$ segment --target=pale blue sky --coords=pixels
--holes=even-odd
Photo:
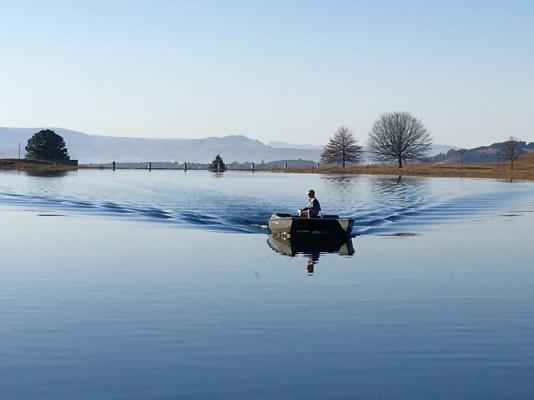
[[[437,143],[471,146],[502,140],[511,135],[534,142],[534,1],[451,1],[447,2],[417,1],[82,1],[0,1],[0,126],[56,126],[109,135],[182,138],[243,134],[263,141],[280,140],[295,143],[323,144],[341,123],[351,127],[360,141],[365,142],[371,124],[381,112],[401,110],[410,111],[427,125]]]

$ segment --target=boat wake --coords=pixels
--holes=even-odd
[[[247,217],[249,211],[246,206],[240,205],[238,213],[223,206],[220,213],[212,212],[208,214],[195,210],[169,207],[163,208],[148,205],[124,203],[120,204],[116,202],[108,201],[101,202],[63,198],[40,195],[30,195],[0,192],[0,204],[31,211],[38,211],[40,216],[59,216],[80,214],[87,215],[119,217],[125,219],[175,224],[193,227],[199,227],[210,230],[234,232],[252,233],[263,232],[266,228],[264,224],[268,217],[268,212],[255,218]]]
[[[286,202],[284,189],[265,197],[251,190],[249,195],[195,187],[191,186],[180,192],[162,191],[152,187],[122,187],[104,200],[106,193],[98,191],[91,193],[86,189],[66,195],[64,190],[52,190],[44,183],[40,191],[23,193],[13,188],[0,189],[0,205],[9,206],[35,211],[44,216],[65,215],[95,215],[179,225],[193,228],[229,232],[252,233],[268,233],[266,223],[273,212],[294,212],[302,203],[296,201]],[[385,235],[408,236],[415,234],[429,226],[453,220],[475,218],[481,215],[500,213],[506,215],[514,214],[514,204],[526,204],[522,199],[531,197],[533,192],[532,185],[512,185],[496,182],[490,184],[470,183],[460,190],[456,191],[446,187],[431,188],[420,180],[400,180],[380,177],[363,180],[331,177],[323,179],[323,212],[352,218],[356,221],[351,236],[366,235]],[[531,211],[532,206],[526,206],[525,212]]]
[[[407,206],[386,210],[364,211],[356,216],[357,222],[353,234],[358,235],[397,235],[409,236],[418,230],[428,225],[433,225],[459,219],[463,220],[493,213],[513,204],[518,196],[512,196],[508,193],[486,193],[479,195],[471,195],[439,201],[438,200],[422,202]]]

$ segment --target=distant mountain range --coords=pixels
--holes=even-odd
[[[488,146],[483,146],[471,149],[467,149],[463,150],[463,163],[484,163],[502,161],[504,160],[498,155],[499,151],[504,147],[505,142],[498,142],[500,143],[495,143]],[[457,163],[462,161],[462,152],[457,149],[451,149],[447,151],[429,158],[427,162],[434,163]],[[523,142],[518,142],[519,149],[525,152],[534,152],[534,142],[529,143]]]
[[[283,142],[272,142],[268,144],[240,135],[233,135],[222,137],[210,137],[202,139],[161,139],[118,137],[94,135],[62,128],[48,128],[53,130],[65,139],[71,158],[76,159],[81,163],[136,162],[148,161],[171,162],[188,162],[207,163],[212,161],[216,154],[220,154],[227,163],[235,162],[249,162],[253,161],[259,164],[262,160],[267,163],[282,160],[303,160],[318,161],[322,152],[322,146],[316,145],[308,145],[290,144]],[[45,128],[0,128],[0,158],[18,158],[18,147],[21,142],[22,158],[25,154],[24,147],[31,136],[38,131]],[[435,155],[455,148],[454,146],[440,145],[434,145],[430,155]],[[364,162],[371,162],[371,158],[368,153],[364,153]]]
[[[50,128],[65,139],[69,153],[73,159],[78,159],[80,163],[104,163],[113,161],[122,162],[157,161],[169,162],[180,161],[206,163],[211,162],[216,155],[220,154],[228,162],[239,161],[237,162],[253,161],[257,163],[286,159],[318,160],[322,151],[318,149],[286,148],[273,147],[241,135],[233,135],[222,137],[210,137],[202,139],[156,139],[101,136],[60,128]],[[18,146],[20,141],[22,148],[22,157],[25,153],[24,147],[30,137],[42,128],[0,128],[0,158],[16,158],[18,154]]]
[[[324,145],[318,145],[296,144],[291,144],[286,142],[280,141],[269,141],[268,145],[275,148],[286,148],[299,149],[318,150],[322,151],[324,147]]]

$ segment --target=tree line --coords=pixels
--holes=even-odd
[[[369,133],[368,144],[369,151],[373,154],[377,161],[396,162],[401,169],[407,160],[412,160],[424,161],[431,149],[432,141],[430,133],[422,122],[407,112],[383,113],[374,123]],[[348,127],[341,125],[325,147],[321,157],[321,162],[328,164],[341,164],[344,169],[347,163],[357,164],[361,162],[362,147],[358,145],[353,133]],[[521,148],[519,140],[511,136],[497,153],[499,157],[510,162],[510,168],[514,169],[514,161],[524,154],[525,150]]]
[[[432,146],[432,139],[430,133],[422,122],[407,112],[393,112],[383,114],[375,121],[369,133],[368,146],[370,151],[378,161],[396,162],[401,169],[407,160],[424,160]],[[362,147],[358,145],[353,133],[348,127],[342,126],[336,131],[325,147],[321,157],[321,162],[328,164],[341,164],[344,169],[349,162],[355,164],[361,162]],[[51,160],[70,160],[64,139],[53,131],[46,129],[36,133],[29,139],[26,148],[26,158],[30,159]],[[521,146],[521,142],[516,138],[512,136],[501,146],[497,153],[499,157],[510,162],[510,168],[514,169],[514,162],[526,152]],[[210,168],[216,171],[225,171],[226,167],[221,157],[217,155]]]

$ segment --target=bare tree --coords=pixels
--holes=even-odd
[[[466,151],[467,153],[467,149],[461,148],[455,151],[459,154],[460,154],[460,162],[462,167],[463,167],[464,159],[464,155]]]
[[[337,163],[342,163],[344,169],[346,165],[346,162],[357,163],[361,161],[361,146],[357,145],[357,141],[349,127],[341,126],[336,132],[325,147],[321,157],[321,161],[328,164]]]
[[[464,155],[467,150],[468,149],[462,148],[460,149],[459,150],[458,148],[457,153],[461,154],[460,155],[461,173],[461,177],[463,177],[464,159]]]
[[[403,165],[403,161],[407,160],[424,158],[430,149],[432,144],[432,140],[429,133],[423,123],[407,112],[384,113],[375,121],[370,132],[368,144],[371,152],[373,152],[379,160],[388,161],[396,160],[400,169]]]
[[[520,141],[516,137],[510,136],[508,141],[504,142],[502,148],[497,151],[497,156],[510,162],[510,169],[514,170],[514,161],[516,160],[525,153],[524,147]]]

